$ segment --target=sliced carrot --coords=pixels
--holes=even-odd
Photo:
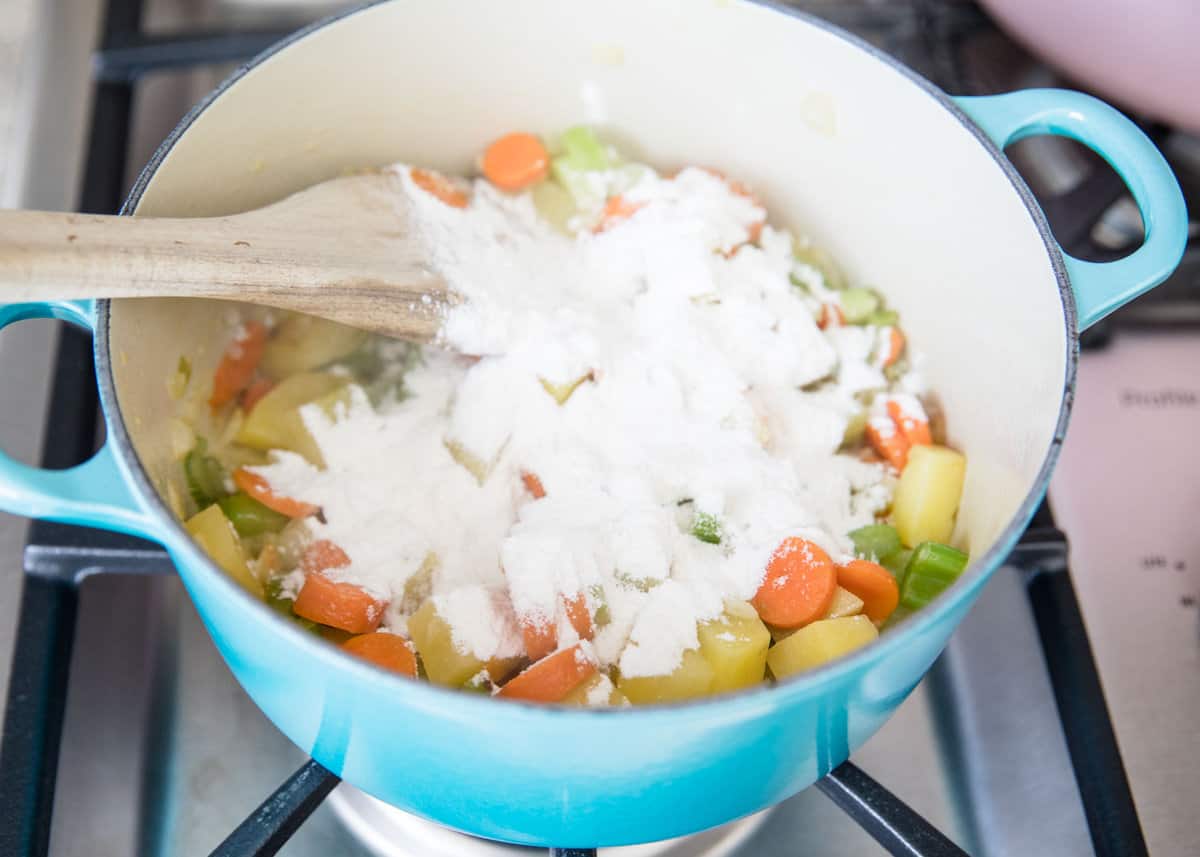
[[[456,208],[466,208],[469,202],[469,198],[467,192],[445,176],[435,171],[411,168],[411,177],[414,183],[423,190],[434,196],[447,205]]]
[[[538,661],[512,679],[500,688],[498,695],[505,698],[548,703],[561,701],[578,685],[596,673],[597,669],[595,662],[584,652],[581,646],[577,644]]]
[[[586,640],[592,639],[594,632],[593,622],[584,593],[580,592],[572,598],[563,597],[563,599],[568,619],[580,638]]]
[[[330,541],[322,539],[314,542],[307,547],[300,561],[301,570],[306,573],[310,573],[346,567],[351,564],[351,560],[341,547]]]
[[[486,178],[499,188],[511,192],[523,190],[544,178],[549,170],[550,159],[546,148],[536,136],[526,133],[510,133],[494,141],[485,151],[482,161],[482,170]]]
[[[259,378],[251,383],[242,393],[240,401],[241,406],[244,412],[248,414],[261,399],[274,388],[276,382],[271,379],[265,378]]]
[[[818,326],[820,330],[825,330],[832,326],[836,326],[840,327],[845,325],[845,318],[840,306],[833,304],[822,304],[821,309],[821,314],[818,320]]]
[[[888,328],[888,350],[883,356],[881,363],[882,367],[886,368],[896,363],[902,354],[906,346],[906,340],[902,331],[898,327],[892,326]]]
[[[929,422],[905,413],[899,402],[890,399],[887,403],[887,412],[899,432],[910,446],[921,445],[931,445],[933,440]]]
[[[293,605],[293,612],[302,618],[356,634],[364,634],[376,630],[383,616],[387,603],[373,596],[357,585],[346,582],[334,582],[323,573],[327,570],[350,565],[350,559],[341,548],[329,541],[320,540],[307,547],[299,565],[307,575]]]
[[[889,417],[873,417],[867,421],[865,436],[870,444],[886,462],[898,470],[904,470],[911,444],[893,420]]]
[[[239,333],[226,349],[214,373],[213,386],[209,401],[210,408],[217,409],[231,401],[249,385],[264,352],[268,332],[265,325],[257,321],[251,321],[244,324]]]
[[[837,590],[837,576],[833,562],[825,551],[810,541],[797,537],[789,537],[780,544],[769,561],[764,579],[751,602],[763,621],[778,628],[788,629],[797,628],[823,617],[828,610]]]
[[[863,612],[876,624],[882,623],[894,612],[899,602],[899,588],[893,575],[880,565],[866,560],[857,559],[837,568],[837,584],[864,601]]]
[[[527,491],[536,499],[544,498],[546,494],[543,484],[537,475],[524,470],[521,474],[522,481]]]
[[[607,199],[601,218],[592,231],[597,234],[602,233],[617,223],[627,219],[643,207],[643,203],[632,203],[626,200],[620,195],[616,195]]]
[[[409,643],[403,638],[395,634],[379,631],[354,636],[341,645],[343,649],[363,659],[389,670],[411,678],[417,678],[417,665],[415,655]]]
[[[750,201],[762,211],[762,217],[749,225],[747,243],[753,244],[757,243],[761,235],[766,219],[765,209],[756,195],[740,182],[730,179],[722,172],[716,169],[708,167],[698,167],[703,171],[722,180],[735,195],[742,196]],[[740,244],[725,251],[724,255],[728,258],[736,254],[741,245]]]
[[[540,621],[532,618],[528,618],[521,621],[521,630],[527,655],[532,660],[537,661],[554,651],[557,646],[557,630],[554,621]]]
[[[239,468],[233,472],[233,481],[238,488],[254,499],[275,511],[293,518],[303,518],[317,513],[320,508],[316,505],[275,494],[265,478],[244,468]]]

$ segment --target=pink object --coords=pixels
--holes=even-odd
[[[1137,115],[1151,117],[1200,134],[1200,97],[1195,90],[1200,83],[1200,0],[984,0],[980,0],[996,19],[1027,47],[1080,82],[1117,101]]]

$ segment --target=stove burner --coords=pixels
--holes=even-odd
[[[510,857],[539,852],[534,849],[472,837],[398,809],[344,783],[326,799],[341,821],[364,846],[379,857]],[[604,857],[730,857],[749,839],[766,818],[770,809],[709,831],[654,843],[603,849]]]

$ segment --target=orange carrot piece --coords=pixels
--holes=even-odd
[[[893,326],[888,328],[889,332],[888,349],[882,360],[882,367],[886,368],[894,364],[901,356],[906,346],[906,340],[904,334],[898,327]]]
[[[306,573],[311,573],[346,567],[351,564],[350,558],[341,547],[330,541],[322,539],[314,542],[307,547],[300,561],[300,567]]]
[[[341,645],[343,649],[363,659],[389,670],[411,678],[417,678],[417,666],[415,654],[407,641],[398,635],[380,631],[354,636]]]
[[[607,199],[600,221],[593,229],[593,233],[598,234],[603,232],[617,223],[630,217],[643,207],[643,203],[630,203],[620,195],[616,195]]]
[[[505,698],[547,703],[558,702],[567,696],[573,689],[597,672],[596,663],[577,645],[557,652],[535,663],[512,679],[500,688],[498,695]]]
[[[899,403],[890,399],[887,403],[887,413],[909,446],[922,445],[931,445],[933,441],[929,423],[922,419],[905,414]]]
[[[469,200],[467,192],[445,176],[435,171],[411,168],[411,177],[414,183],[423,190],[434,196],[447,205],[456,208],[463,208],[467,207]]]
[[[303,518],[317,513],[319,509],[316,505],[275,494],[265,478],[244,468],[237,468],[232,477],[235,484],[239,489],[259,502],[275,511],[293,518]]]
[[[563,597],[564,603],[568,619],[580,638],[586,640],[592,640],[594,633],[593,622],[584,593],[580,592],[572,598]]]
[[[526,652],[530,659],[536,661],[540,660],[555,650],[557,646],[557,628],[553,620],[545,621],[539,621],[530,618],[521,621],[521,629]]]
[[[865,432],[866,439],[885,461],[898,470],[904,470],[911,444],[893,420],[889,417],[875,417],[868,420]]]
[[[536,499],[544,498],[546,494],[543,484],[537,475],[527,471],[522,471],[521,476],[522,481],[527,491]]]
[[[510,133],[496,140],[486,149],[482,159],[482,170],[485,177],[502,190],[513,192],[522,190],[543,179],[549,171],[550,158],[546,148],[536,136],[526,133]]]
[[[346,582],[336,582],[325,576],[324,571],[349,565],[351,560],[339,546],[326,540],[321,540],[309,545],[301,559],[300,567],[307,575],[293,605],[293,612],[302,618],[356,634],[365,634],[376,630],[383,616],[387,603],[373,596],[357,585]]]
[[[271,379],[265,378],[259,378],[251,383],[242,393],[240,401],[241,406],[244,412],[248,414],[252,411],[254,407],[262,398],[274,388],[276,382]]]
[[[780,544],[769,561],[764,579],[751,602],[764,622],[782,629],[797,628],[825,616],[837,590],[837,577],[834,565],[827,553],[814,543],[798,537],[789,537]]]
[[[231,401],[248,386],[263,355],[268,333],[266,326],[259,321],[251,321],[244,324],[239,334],[226,349],[215,371],[209,404],[214,410]]]
[[[828,329],[831,325],[840,327],[845,325],[845,318],[840,306],[833,304],[822,304],[821,309],[821,314],[818,320],[818,328],[822,330]]]
[[[894,612],[899,602],[899,587],[891,573],[879,564],[865,560],[857,559],[837,568],[837,584],[859,598],[864,602],[863,612],[876,624],[882,623]]]

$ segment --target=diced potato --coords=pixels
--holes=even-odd
[[[347,379],[332,374],[316,373],[301,373],[290,377],[281,382],[262,398],[245,419],[235,437],[236,442],[258,449],[283,449],[297,452],[317,467],[324,467],[325,462],[318,446],[304,425],[300,410],[304,405],[333,393],[346,385]]]
[[[532,190],[533,203],[540,217],[561,233],[569,234],[568,224],[577,211],[574,199],[561,185],[554,181],[544,181],[537,184]]]
[[[297,314],[290,316],[275,328],[266,345],[260,366],[265,373],[277,379],[319,368],[352,353],[364,343],[368,335],[365,331],[313,316]]]
[[[966,459],[962,454],[942,446],[917,445],[910,450],[908,460],[897,485],[892,508],[892,522],[905,545],[911,548],[922,542],[929,541],[944,543],[950,541],[965,479]]]
[[[434,601],[430,599],[408,620],[408,628],[411,639],[419,654],[427,676],[435,683],[457,688],[462,686],[485,667],[484,662],[471,655],[460,652],[455,646],[450,625],[438,615]]]
[[[702,623],[697,628],[701,654],[713,670],[714,676],[710,692],[715,693],[731,691],[761,683],[764,679],[767,651],[770,641],[770,633],[751,605],[745,602],[728,602],[723,614],[715,620]]]
[[[185,527],[196,542],[212,559],[225,572],[247,591],[259,598],[263,598],[263,587],[250,569],[237,534],[232,524],[215,503],[185,521]]]
[[[767,661],[773,675],[777,678],[783,678],[827,663],[875,640],[879,634],[876,627],[866,616],[858,615],[841,618],[819,620],[801,628],[773,647],[768,654]]]
[[[590,707],[603,706],[610,706],[615,707],[629,705],[629,701],[621,691],[616,688],[608,677],[602,673],[597,673],[580,684],[560,701],[565,705]]]
[[[862,612],[865,603],[860,598],[849,591],[839,586],[836,591],[833,601],[824,618],[833,619],[856,615]]]
[[[710,693],[715,676],[714,670],[696,648],[684,652],[680,665],[670,674],[658,676],[634,677],[621,676],[617,683],[618,689],[634,704],[645,704],[678,701],[704,696]]]

